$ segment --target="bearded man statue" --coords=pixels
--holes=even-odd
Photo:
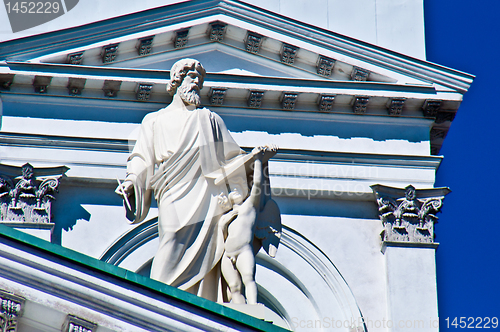
[[[151,278],[214,301],[221,301],[221,283],[220,262],[224,249],[224,237],[218,225],[219,219],[225,212],[218,203],[218,196],[222,193],[228,194],[228,190],[236,185],[244,190],[243,195],[247,196],[248,190],[244,161],[246,156],[231,136],[221,117],[205,108],[197,109],[200,103],[200,94],[206,73],[199,61],[191,59],[184,59],[175,63],[170,72],[171,80],[166,90],[174,97],[171,104],[164,108],[146,115],[141,124],[139,136],[127,164],[127,175],[123,184],[116,189],[129,203],[127,208],[127,218],[133,223],[138,223],[144,220],[149,211],[152,193],[158,204],[158,221],[159,247],[152,264]],[[224,167],[227,163],[233,165],[231,175],[225,174]]]

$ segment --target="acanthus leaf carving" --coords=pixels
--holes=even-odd
[[[91,322],[76,316],[72,315],[68,315],[66,318],[65,322],[63,325],[62,332],[94,332],[97,328],[97,324]]]
[[[140,56],[142,56],[150,54],[152,51],[152,47],[154,36],[150,36],[148,37],[140,38],[138,41],[137,49],[139,57]]]
[[[254,108],[260,108],[262,103],[262,100],[264,95],[264,91],[259,91],[253,90],[252,92],[251,90],[247,101],[249,107]]]
[[[33,166],[28,163],[22,166],[21,171],[22,175],[13,178],[4,174],[0,174],[0,222],[16,223],[52,224],[52,219],[51,214],[52,202],[55,198],[60,183],[59,179],[62,174],[40,178],[36,178]]]
[[[220,42],[224,39],[225,34],[227,25],[223,23],[219,22],[216,22],[209,25],[209,29],[207,33],[211,41]]]
[[[257,34],[252,32],[248,32],[246,37],[245,40],[245,50],[248,52],[256,54],[259,52],[261,45],[263,37]]]
[[[189,29],[183,29],[185,30],[180,30],[175,32],[174,43],[174,47],[177,48],[181,48],[187,45],[189,32]]]
[[[24,308],[25,298],[0,290],[0,331],[5,332],[16,332],[18,324],[17,319],[22,315]]]
[[[434,225],[439,218],[435,215],[441,210],[443,198],[450,190],[446,188],[440,188],[417,190],[411,184],[404,189],[404,197],[398,197],[401,193],[402,189],[387,187],[379,185],[375,185],[371,187],[376,195],[379,208],[379,216],[384,226],[384,230],[381,235],[383,241],[396,242],[427,243],[434,243]]]
[[[296,54],[299,48],[295,46],[283,43],[280,58],[281,62],[288,64],[293,64],[295,60]]]
[[[210,101],[212,105],[223,105],[225,96],[226,94],[226,88],[212,88],[210,91]]]
[[[317,68],[317,74],[321,75],[322,76],[328,77],[332,74],[333,68],[335,64],[335,60],[327,57],[323,56],[320,55],[318,59]]]
[[[113,45],[103,46],[101,54],[103,64],[104,63],[109,63],[115,61],[115,59],[118,53],[118,50],[119,44],[111,44]]]

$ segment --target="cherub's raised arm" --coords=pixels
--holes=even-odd
[[[267,160],[276,154],[277,150],[277,145],[272,145],[268,146],[260,146],[255,148],[252,152],[254,156],[254,166],[253,183],[250,195],[251,202],[256,207],[260,204],[260,200],[262,192],[262,187],[264,174],[263,166]]]

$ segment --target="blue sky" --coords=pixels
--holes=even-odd
[[[500,223],[496,191],[500,188],[498,175],[500,119],[497,101],[500,87],[499,80],[499,26],[500,1],[440,0],[426,0],[425,9],[427,60],[476,75],[476,79],[467,93],[440,152],[445,157],[438,172],[436,186],[449,186],[453,191],[447,196],[436,230],[436,241],[440,243],[437,253],[437,266],[439,305],[442,331],[446,329],[445,317],[500,317],[500,276],[500,247],[499,243]],[[457,330],[450,326],[449,330]]]

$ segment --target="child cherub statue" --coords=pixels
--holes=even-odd
[[[233,209],[221,217],[220,224],[225,236],[225,252],[222,258],[221,265],[222,273],[229,287],[232,302],[238,304],[257,304],[257,286],[255,280],[255,271],[256,267],[255,256],[262,246],[271,257],[275,257],[281,234],[281,221],[279,208],[270,195],[269,177],[267,167],[267,161],[277,153],[277,147],[273,145],[256,147],[252,152],[254,159],[253,181],[249,196],[245,198],[241,194],[241,189],[235,188],[226,197],[222,192],[219,196],[219,204]],[[246,302],[242,292],[242,282],[245,287]]]

